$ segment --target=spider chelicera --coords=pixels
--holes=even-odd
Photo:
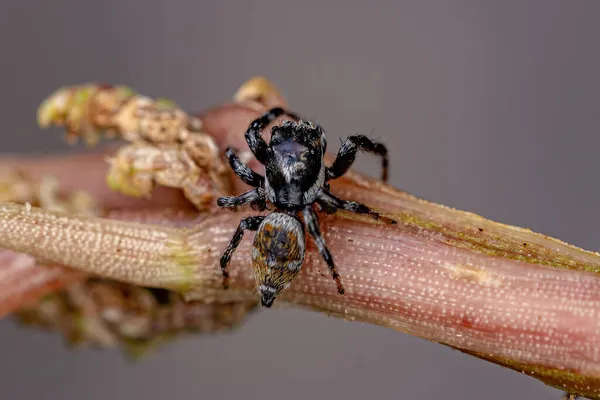
[[[251,216],[241,221],[231,241],[223,253],[220,261],[224,286],[227,287],[229,274],[227,268],[233,253],[242,239],[245,230],[256,231],[252,249],[253,268],[261,298],[261,304],[265,307],[271,307],[277,295],[289,285],[298,273],[304,261],[305,249],[305,225],[329,268],[340,294],[344,294],[344,288],[330,252],[321,234],[317,215],[312,206],[316,202],[325,213],[333,213],[339,209],[368,215],[377,220],[388,223],[397,223],[360,203],[340,199],[330,193],[328,181],[338,178],[345,174],[353,163],[359,150],[374,153],[382,157],[382,180],[387,181],[388,158],[385,146],[362,135],[349,136],[342,144],[335,160],[331,166],[325,166],[324,159],[327,145],[325,133],[321,126],[302,120],[296,115],[281,108],[274,108],[251,123],[245,135],[249,147],[259,162],[265,165],[266,177],[255,172],[240,160],[231,147],[225,151],[233,170],[242,181],[255,188],[238,196],[218,198],[217,205],[228,208],[251,204],[254,209],[260,211],[267,209],[267,201],[274,206],[275,211],[265,216]],[[285,121],[281,125],[273,127],[269,145],[261,137],[261,131],[281,115],[287,115],[296,121]],[[302,214],[303,224],[298,214]]]

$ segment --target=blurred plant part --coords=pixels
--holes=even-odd
[[[68,143],[76,143],[80,137],[90,146],[96,145],[103,135],[110,138],[120,138],[132,143],[120,148],[115,156],[107,159],[110,166],[106,179],[109,187],[115,191],[134,197],[148,197],[156,185],[181,189],[188,200],[199,210],[209,209],[217,196],[231,193],[232,186],[228,169],[222,153],[211,136],[202,131],[202,121],[198,118],[187,114],[170,101],[163,99],[154,100],[124,86],[85,84],[60,88],[42,102],[38,110],[38,123],[42,127],[53,125],[65,127]]]
[[[256,306],[256,302],[231,302],[223,303],[185,302],[179,294],[161,289],[146,288],[99,278],[92,278],[75,283],[60,291],[47,295],[34,305],[21,309],[16,315],[21,323],[60,332],[70,346],[89,346],[111,348],[118,347],[130,356],[139,357],[176,338],[180,335],[188,333],[214,333],[235,328]]]
[[[256,305],[256,301],[208,304],[203,302],[185,302],[180,294],[164,290],[140,287],[62,268],[38,263],[29,255],[3,251],[0,255],[0,261],[4,266],[0,273],[2,294],[0,299],[27,291],[27,298],[13,314],[23,324],[59,331],[70,345],[87,345],[105,347],[119,347],[131,356],[140,356],[186,332],[205,333],[222,331],[237,326]],[[68,192],[61,191],[57,179],[51,176],[44,176],[37,181],[27,177],[25,173],[13,168],[0,168],[0,201],[21,204],[67,214],[106,217],[107,213],[90,194],[79,190]],[[1,314],[6,304],[3,299],[0,309]]]
[[[282,95],[273,83],[261,76],[256,76],[246,81],[238,90],[234,95],[233,98],[236,103],[244,105],[256,110],[264,110],[266,105],[267,108],[277,106],[285,107],[285,104],[281,104]]]
[[[28,177],[24,172],[14,168],[6,167],[0,167],[0,202],[11,202],[38,207],[48,210],[59,211],[71,214],[79,215],[100,216],[103,212],[101,205],[90,195],[84,191],[79,190],[75,190],[68,193],[60,193],[58,180],[51,176],[45,175],[39,180],[34,180]]]
[[[18,307],[36,307],[36,300],[64,286],[80,281],[89,275],[73,270],[66,269],[60,266],[39,264],[33,256],[6,251],[0,254],[0,263],[4,266],[0,271],[0,317],[14,309]],[[101,205],[89,194],[84,191],[76,190],[66,193],[60,190],[59,183],[56,178],[46,175],[37,180],[33,179],[22,171],[15,168],[0,167],[0,201],[26,205],[26,207],[37,207],[50,211],[56,211],[71,215],[103,216],[105,212]]]
[[[53,125],[65,128],[68,143],[75,144],[81,137],[88,146],[95,146],[103,135],[108,138],[121,137],[125,140],[132,142],[140,140],[158,143],[167,143],[186,139],[189,132],[200,132],[202,125],[201,120],[190,116],[178,109],[175,103],[166,99],[153,99],[136,93],[133,89],[122,85],[115,86],[88,83],[84,84],[62,87],[58,89],[42,102],[37,113],[37,122],[43,129]]]

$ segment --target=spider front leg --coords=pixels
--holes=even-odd
[[[343,209],[352,212],[360,214],[366,214],[370,216],[375,220],[390,224],[396,224],[396,221],[383,216],[379,213],[362,204],[355,202],[343,200],[338,198],[325,189],[321,188],[317,194],[316,202],[325,210]]]
[[[262,116],[253,121],[246,132],[245,137],[249,147],[259,162],[265,165],[268,155],[268,146],[261,135],[261,131],[273,121],[282,115],[287,115],[292,118],[298,120],[301,118],[293,113],[286,111],[282,107],[277,107],[270,110]]]
[[[236,175],[241,178],[242,181],[247,184],[254,187],[262,187],[264,183],[264,177],[254,171],[249,167],[241,161],[232,148],[227,148],[226,153],[231,167]]]
[[[338,293],[343,295],[345,291],[343,286],[337,269],[334,264],[331,254],[325,243],[324,239],[321,234],[317,215],[316,214],[310,205],[303,208],[303,216],[309,232],[313,238],[321,255],[327,264],[332,274],[332,276],[337,286]]]
[[[224,289],[228,289],[228,283],[229,273],[227,268],[233,254],[237,248],[243,237],[245,230],[256,231],[264,219],[264,216],[255,216],[243,219],[240,223],[234,234],[232,239],[224,251],[220,260],[220,262],[223,280],[223,285]]]
[[[216,200],[219,207],[230,208],[238,207],[250,203],[256,210],[260,211],[264,211],[266,208],[266,200],[265,196],[264,189],[260,188],[256,188],[237,196],[222,197]]]
[[[382,144],[374,141],[363,135],[355,135],[349,137],[343,142],[332,166],[327,168],[327,180],[335,179],[345,174],[355,161],[356,155],[359,150],[373,153],[382,157],[382,180],[387,183],[388,175],[388,161],[387,148]]]

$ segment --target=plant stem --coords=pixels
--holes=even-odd
[[[326,266],[309,239],[304,269],[290,287],[275,303],[308,308],[341,318],[372,323],[437,342],[529,375],[557,388],[591,398],[600,398],[600,259],[600,255],[582,250],[549,237],[421,200],[391,187],[356,174],[349,175],[331,184],[336,196],[366,203],[400,222],[396,225],[382,225],[370,219],[342,212],[321,218],[322,231],[339,269],[347,294],[340,296]],[[221,302],[252,299],[256,296],[250,263],[251,234],[245,237],[233,258],[230,269],[230,289],[223,290],[218,260],[239,222],[248,212],[219,211],[190,218],[174,227],[126,221],[138,219],[135,211],[117,216],[121,221],[89,217],[80,217],[4,203],[0,207],[0,247],[28,254],[46,262],[60,264],[89,273],[137,285],[165,288],[180,292],[188,299]]]

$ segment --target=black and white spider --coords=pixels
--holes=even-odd
[[[223,253],[220,261],[225,288],[229,277],[227,268],[233,253],[241,241],[245,230],[256,231],[252,251],[253,268],[263,306],[271,307],[277,295],[290,284],[299,271],[304,261],[305,245],[305,224],[321,255],[327,263],[340,294],[344,294],[344,288],[332,257],[321,234],[317,215],[313,209],[313,204],[317,203],[324,212],[333,213],[339,209],[368,215],[375,219],[390,223],[396,223],[362,204],[341,199],[330,193],[328,181],[338,178],[346,173],[353,163],[359,150],[375,153],[382,157],[383,181],[387,180],[388,157],[386,147],[362,135],[349,136],[343,143],[332,166],[325,166],[324,157],[327,146],[326,135],[321,126],[302,120],[297,116],[280,108],[274,108],[251,123],[245,135],[249,147],[259,162],[265,165],[266,178],[255,172],[242,162],[231,148],[225,150],[232,169],[244,182],[255,188],[238,196],[218,198],[217,204],[221,207],[236,207],[248,204],[261,211],[267,209],[267,201],[274,206],[275,211],[265,216],[255,216],[246,218],[241,221],[231,241]],[[273,127],[269,145],[261,137],[261,130],[283,114],[295,119]],[[303,224],[298,214],[302,214]]]

